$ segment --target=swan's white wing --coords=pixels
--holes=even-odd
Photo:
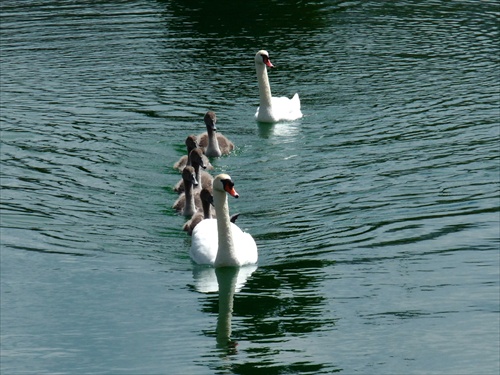
[[[295,93],[291,100],[292,103],[292,107],[299,110],[300,111],[301,104],[300,103],[300,99],[298,93]]]
[[[192,235],[192,240],[190,250],[190,255],[194,262],[198,264],[206,264],[213,265],[217,254],[218,248],[217,221],[216,219],[204,219],[194,229]]]
[[[231,223],[232,232],[235,249],[240,265],[246,265],[253,264],[257,263],[258,257],[258,252],[256,243],[252,236],[248,233],[244,232],[235,224]]]
[[[192,233],[192,239],[190,251],[190,255],[194,262],[198,264],[202,264],[213,265],[217,256],[218,248],[218,242],[217,219],[204,219],[194,229]],[[256,264],[258,258],[258,254],[256,242],[251,235],[242,231],[237,225],[231,222],[231,229],[236,255],[240,265]]]
[[[303,115],[300,109],[300,99],[297,93],[291,99],[286,97],[272,97],[272,110],[273,114],[277,121],[288,121],[295,120],[302,117]]]

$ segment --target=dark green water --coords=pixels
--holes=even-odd
[[[1,223],[1,374],[231,374],[498,374],[500,351],[499,290],[500,152],[499,6],[494,1],[382,1],[266,2],[152,1],[95,2],[3,0],[0,19]],[[176,197],[172,187],[181,176],[170,167],[184,152],[184,137],[204,131],[203,115],[209,109],[217,112],[219,129],[238,146],[235,154],[213,161],[216,171],[231,173],[241,198],[230,201],[231,212],[240,212],[239,225],[255,237],[261,257],[257,268],[242,269],[238,275],[194,267],[187,253],[190,241],[181,228],[184,220],[169,209]],[[296,122],[262,126],[252,119],[259,100],[252,56],[261,48],[267,49],[276,68],[269,73],[274,95],[301,95],[303,118]]]

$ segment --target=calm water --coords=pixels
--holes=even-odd
[[[284,0],[246,2],[243,6],[230,1],[103,1],[95,2],[2,0],[1,11],[1,363],[1,374],[373,374],[498,374],[500,366],[499,274],[500,96],[498,24],[499,6],[493,1],[306,1],[291,5]],[[238,146],[235,154],[213,161],[217,171],[229,172],[241,197],[230,201],[231,212],[241,212],[238,224],[253,235],[261,252],[258,268],[246,268],[235,274],[194,267],[187,254],[190,240],[181,229],[184,220],[170,209],[176,195],[171,188],[181,176],[170,167],[184,152],[184,137],[204,131],[202,116],[209,109],[217,111],[219,129]],[[253,55],[261,48],[269,50],[276,68],[269,73],[274,95],[301,94],[304,119],[272,126],[255,123],[253,116],[258,103]]]

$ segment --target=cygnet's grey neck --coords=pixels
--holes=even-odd
[[[211,219],[211,204],[208,202],[204,200],[202,200],[203,218],[206,219]]]
[[[188,180],[184,180],[185,198],[184,216],[192,216],[196,211],[195,202],[193,192],[193,186],[192,182]]]
[[[195,171],[196,180],[198,181],[198,185],[194,187],[193,188],[194,191],[196,189],[201,190],[202,187],[201,180],[200,164],[197,162],[193,162],[192,165]]]
[[[211,126],[207,125],[208,144],[206,149],[205,154],[210,157],[220,157],[221,155],[221,150],[220,150],[218,142],[216,133],[212,128]]]
[[[192,148],[188,146],[187,149],[187,164],[185,165],[191,165],[191,151],[195,148]]]

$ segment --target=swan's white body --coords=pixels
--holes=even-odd
[[[203,264],[212,265],[216,267],[235,266],[241,266],[249,264],[256,264],[258,257],[257,247],[255,241],[251,235],[242,231],[239,227],[230,221],[226,191],[236,198],[238,195],[234,190],[232,182],[228,175],[223,174],[216,177],[213,184],[213,197],[217,219],[206,219],[200,222],[194,229],[192,233],[192,242],[190,250],[190,255],[194,262],[198,264]]]
[[[297,93],[290,99],[286,97],[272,97],[266,66],[273,67],[273,66],[269,58],[268,52],[264,50],[259,50],[255,56],[255,63],[258,81],[259,91],[259,96],[260,104],[256,112],[255,117],[257,121],[272,123],[282,121],[292,121],[301,118],[303,115],[300,109],[300,100]]]
[[[219,248],[217,219],[205,219],[197,224],[192,233],[192,242],[190,255],[194,262],[198,264],[217,265],[216,260]],[[244,232],[235,224],[229,222],[232,239],[235,244],[233,254],[229,254],[228,258],[230,263],[225,266],[241,266],[249,264],[256,264],[258,257],[256,243],[250,234]]]

